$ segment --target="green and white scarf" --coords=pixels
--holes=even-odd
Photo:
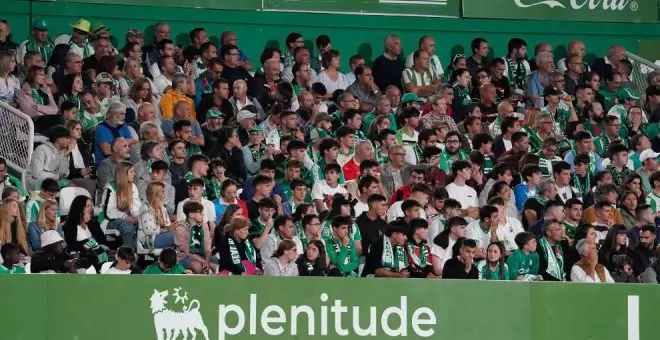
[[[189,251],[193,254],[203,255],[205,247],[205,239],[202,225],[198,224],[194,225],[190,225]],[[186,223],[190,223],[187,220]]]
[[[577,190],[579,197],[583,197],[591,188],[590,183],[590,177],[588,173],[585,177],[584,185],[582,184],[578,175],[574,173],[572,176],[573,176],[573,185]]]
[[[542,195],[538,195],[537,193],[537,195],[532,198],[535,198],[541,205],[545,206],[549,200],[548,198]]]
[[[508,58],[506,58],[508,73],[508,79],[511,87],[519,89],[525,89],[526,77],[527,76],[526,72],[525,67],[522,60],[518,61]]]
[[[39,89],[33,88],[31,88],[31,94],[32,98],[37,105],[45,105],[44,102],[44,95],[43,97]]]
[[[428,248],[426,242],[422,242],[419,246],[420,250],[420,254],[418,257],[415,250],[418,246],[411,242],[407,242],[408,248],[408,253],[410,256],[414,265],[419,268],[423,268],[430,264],[428,263],[429,255]]]
[[[252,156],[252,158],[255,162],[259,162],[267,150],[266,146],[262,143],[258,147],[254,145],[251,144],[249,148]]]
[[[245,267],[242,261],[235,242],[232,237],[228,237],[228,242],[231,258],[233,264],[239,266],[245,272]],[[248,261],[254,265],[256,262],[256,251],[250,240],[246,238],[245,243],[245,254]]]
[[[472,104],[472,100],[470,96],[470,91],[468,87],[461,86],[457,84],[456,83],[453,87],[453,88],[455,92],[455,98],[460,100],[462,105],[468,105]]]
[[[63,94],[63,98],[66,100],[73,102],[80,112],[83,110],[82,103],[80,99],[79,95],[67,94]]]
[[[383,236],[383,253],[381,259],[383,267],[395,271],[399,271],[408,267],[408,262],[405,250],[403,246],[396,246],[396,251],[394,250],[388,236]]]
[[[26,45],[26,51],[31,52],[35,52],[39,53],[45,63],[49,61],[54,49],[54,44],[52,40],[51,40],[49,36],[42,46],[39,45],[34,38],[29,39]]]
[[[553,277],[561,281],[564,281],[565,277],[563,266],[563,261],[562,250],[560,244],[556,243],[554,247],[549,244],[545,237],[540,239],[539,244],[545,255],[547,262],[547,267],[546,271]]]

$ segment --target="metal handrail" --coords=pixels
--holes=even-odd
[[[634,61],[644,65],[655,70],[659,70],[660,72],[660,65],[658,65],[650,61],[639,56],[628,51],[626,51],[626,56],[630,59],[634,60]]]
[[[16,123],[13,132],[11,124],[3,125],[0,129],[0,138],[13,137],[15,141],[25,142],[25,147],[22,151],[20,147],[9,148],[5,147],[0,148],[0,156],[6,160],[8,166],[20,174],[21,181],[25,186],[27,171],[29,167],[34,147],[34,124],[31,118],[17,109],[11,106],[7,102],[0,101],[0,120],[6,122],[17,121],[21,122],[20,126]],[[8,141],[0,141],[0,145],[12,143]]]

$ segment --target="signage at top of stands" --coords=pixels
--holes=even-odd
[[[463,16],[467,18],[525,19],[540,20],[575,21],[622,22],[640,23],[645,22],[657,22],[658,0],[491,0],[487,1],[479,0],[463,0]]]
[[[347,0],[328,0],[324,1],[312,0],[265,0],[263,3],[263,9],[267,11],[288,11],[351,14],[376,15],[416,16],[437,17],[459,17],[459,0],[363,0],[359,1]]]

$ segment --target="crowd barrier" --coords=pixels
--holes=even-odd
[[[25,179],[32,155],[34,142],[34,125],[32,119],[28,116],[4,102],[0,101],[0,157],[4,158],[11,170],[21,178],[22,182],[25,183]]]
[[[111,276],[43,275],[14,275],[0,278],[0,289],[4,311],[0,324],[3,340],[26,339],[68,340],[73,339],[217,339],[221,340],[276,339],[424,339],[553,340],[560,339],[583,340],[657,340],[657,317],[660,313],[660,287],[653,285],[538,283],[480,281],[319,278],[153,276],[115,275]]]

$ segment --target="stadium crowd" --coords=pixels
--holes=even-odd
[[[47,21],[35,20],[29,40],[13,43],[9,23],[0,20],[0,99],[34,119],[35,133],[46,137],[35,148],[24,182],[10,174],[6,160],[0,158],[0,273],[90,272],[111,273],[377,277],[548,281],[657,283],[660,278],[658,235],[660,204],[660,138],[660,73],[649,73],[648,88],[637,91],[623,46],[615,45],[591,64],[585,62],[586,44],[576,40],[567,43],[567,57],[555,61],[551,44],[539,43],[530,54],[526,40],[512,37],[505,56],[489,59],[489,41],[478,37],[471,41],[471,55],[455,54],[444,68],[432,36],[421,36],[418,49],[404,56],[399,36],[386,36],[383,53],[371,62],[358,55],[350,56],[350,69],[340,70],[342,56],[327,35],[319,35],[309,50],[301,33],[288,33],[282,50],[266,47],[257,60],[245,55],[234,32],[223,32],[216,46],[202,27],[190,31],[190,44],[184,48],[173,43],[168,23],[156,23],[153,40],[147,42],[138,28],[126,31],[124,46],[112,46],[109,27],[80,18],[65,35],[52,36]],[[136,259],[147,255],[156,258],[151,264]]]

